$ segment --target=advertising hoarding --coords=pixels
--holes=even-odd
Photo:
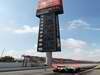
[[[53,12],[55,13],[62,14],[63,12],[63,7],[62,0],[38,0],[37,14],[38,17],[42,14]]]
[[[62,6],[61,0],[39,0],[38,3],[38,9],[37,7],[38,10],[47,8],[52,7],[58,6]]]

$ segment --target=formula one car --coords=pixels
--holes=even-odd
[[[62,66],[58,66],[52,70],[54,71],[52,72],[56,72],[67,73],[78,73],[80,70],[81,69],[77,67],[76,69],[76,67],[72,67]]]

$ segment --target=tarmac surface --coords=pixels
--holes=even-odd
[[[76,73],[78,74],[73,74],[69,73],[71,74],[65,73],[55,73],[51,70],[53,69],[45,69],[41,68],[43,69],[37,68],[29,68],[31,67],[25,68],[1,68],[0,71],[0,75],[100,75],[100,65],[99,65],[94,68],[90,70],[87,70],[83,72],[80,73],[82,74]]]
[[[43,69],[39,69],[35,70],[28,70],[20,71],[6,72],[0,72],[0,75],[100,75],[100,70],[95,70],[91,71],[81,74],[75,74],[61,73],[56,73],[52,72],[52,70],[51,69],[47,69],[46,71]]]
[[[100,75],[100,70],[94,70],[89,72],[81,74],[79,75]]]

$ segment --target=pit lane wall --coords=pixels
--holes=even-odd
[[[23,63],[15,62],[11,63],[13,62],[8,63],[6,62],[0,62],[0,68],[14,68],[23,67]],[[28,63],[26,67],[38,67],[43,65],[41,64],[34,64]]]

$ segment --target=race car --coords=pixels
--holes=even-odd
[[[77,67],[73,67],[63,66],[58,66],[52,70],[54,71],[52,72],[56,72],[67,73],[78,73],[80,70],[81,69]]]

